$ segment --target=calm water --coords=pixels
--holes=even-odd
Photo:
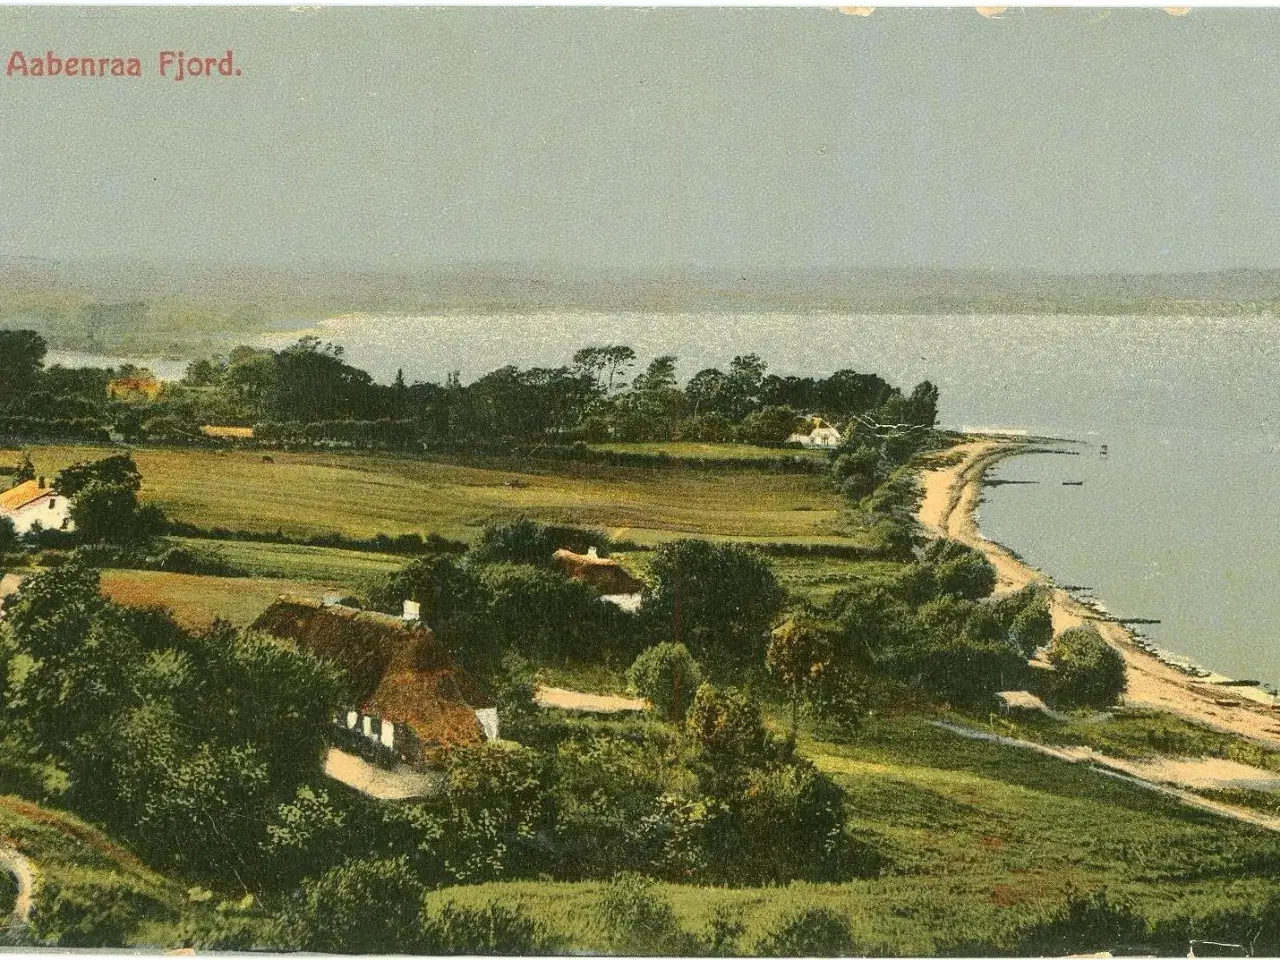
[[[116,368],[126,364],[148,369],[160,380],[171,381],[181,379],[189,361],[158,357],[143,358],[135,357],[120,357],[74,351],[48,350],[45,359],[45,366],[58,365],[69,368],[93,367],[98,368]]]
[[[1088,585],[1116,615],[1162,619],[1144,630],[1162,644],[1233,676],[1280,682],[1280,511],[1280,343],[1274,318],[912,317],[541,314],[537,315],[351,318],[326,321],[314,332],[345,347],[348,359],[387,382],[402,367],[408,379],[439,379],[458,369],[466,380],[505,363],[561,365],[577,345],[628,342],[646,359],[661,353],[676,353],[684,376],[743,352],[758,351],[780,373],[825,373],[842,367],[877,372],[906,387],[926,377],[941,386],[943,423],[955,427],[1011,427],[1085,441],[1079,456],[1030,456],[1008,461],[996,472],[999,479],[1038,481],[990,488],[981,511],[982,529],[1065,583]]]

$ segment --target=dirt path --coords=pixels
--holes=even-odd
[[[557,687],[539,686],[535,694],[535,702],[542,707],[552,707],[572,711],[600,713],[610,713],[647,710],[650,706],[646,700],[609,695],[585,693]]]
[[[32,912],[36,873],[33,863],[25,856],[12,847],[0,845],[0,867],[13,875],[18,885],[18,891],[9,922],[10,928],[15,924],[28,924]]]
[[[981,551],[995,567],[998,576],[997,593],[1011,592],[1035,583],[1050,587],[1055,633],[1090,621],[1123,655],[1129,670],[1125,701],[1128,705],[1171,713],[1218,730],[1249,738],[1280,751],[1280,710],[1251,699],[1247,694],[1185,674],[1142,649],[1126,626],[1098,618],[1095,612],[999,544],[984,538],[979,529],[976,516],[986,473],[1004,458],[1027,452],[1032,446],[1024,442],[982,438],[959,445],[947,453],[957,461],[925,472],[922,476],[924,495],[917,519],[933,535],[944,535]]]
[[[932,721],[933,725],[964,737],[1032,751],[1074,764],[1083,763],[1100,773],[1220,816],[1275,832],[1280,832],[1280,818],[1214,801],[1179,787],[1156,782],[1141,775],[1143,765],[1100,754],[1087,747],[1056,747],[999,735],[944,721]],[[1254,771],[1264,775],[1266,771]]]

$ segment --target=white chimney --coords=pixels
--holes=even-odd
[[[597,548],[594,546],[589,546],[587,552],[588,557],[593,558],[598,558]]]
[[[403,600],[402,620],[409,622],[415,622],[420,620],[420,603],[409,600]]]

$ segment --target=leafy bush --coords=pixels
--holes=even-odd
[[[673,909],[666,898],[649,879],[634,873],[623,873],[606,884],[596,907],[603,938],[613,952],[625,955],[658,956],[679,956],[691,953],[696,945],[692,937],[681,930]]]
[[[285,936],[296,949],[333,953],[373,954],[423,952],[422,905],[425,889],[410,871],[406,859],[401,857],[394,859],[371,859],[349,860],[317,877],[304,880],[298,893],[287,903],[283,912]]]
[[[96,873],[84,883],[60,882],[47,877],[41,879],[31,918],[32,933],[47,946],[117,948],[129,942],[130,935],[143,921],[166,918],[169,910],[118,875]]]
[[[663,642],[644,650],[632,664],[627,673],[628,682],[636,693],[652,702],[668,721],[682,723],[701,679],[701,671],[686,647],[681,643]]]
[[[989,596],[994,589],[997,579],[996,571],[989,561],[978,551],[950,539],[939,539],[930,543],[925,551],[924,558],[930,568],[936,591],[935,596],[951,595],[970,600],[977,600]]]
[[[759,938],[751,953],[764,956],[801,957],[848,956],[858,952],[853,940],[847,920],[828,908],[814,907],[790,912],[783,916],[768,933]]]
[[[1051,685],[1054,699],[1064,705],[1104,708],[1115,704],[1126,687],[1126,669],[1123,655],[1104,640],[1094,626],[1070,628],[1055,638],[1049,650],[1048,659],[1055,669]]]
[[[423,951],[440,955],[512,956],[546,953],[550,948],[546,933],[540,924],[518,907],[513,908],[493,903],[480,907],[468,907],[449,902],[438,913],[426,915],[423,920]]]
[[[1146,936],[1147,922],[1125,901],[1112,899],[1104,888],[1087,892],[1071,889],[1065,902],[1042,916],[1022,926],[1017,935],[1018,953],[1026,955],[1056,955],[1090,953],[1140,944]]]
[[[904,632],[893,640],[879,664],[892,677],[914,685],[952,704],[974,705],[986,702],[995,692],[1019,682],[1026,668],[1025,660],[1007,641],[998,622],[984,604],[944,596],[918,607],[907,621]]]

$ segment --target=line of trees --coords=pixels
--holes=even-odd
[[[101,439],[109,429],[128,439],[183,443],[206,442],[199,430],[205,424],[258,425],[264,441],[391,448],[460,445],[482,440],[513,444],[571,440],[604,441],[698,440],[780,443],[801,424],[801,415],[820,415],[838,423],[866,414],[880,421],[932,426],[936,419],[936,390],[918,388],[907,396],[877,375],[844,369],[824,378],[770,375],[766,362],[756,354],[737,355],[725,369],[705,368],[680,385],[675,355],[657,356],[640,370],[635,350],[625,345],[589,346],[577,351],[560,367],[501,367],[464,386],[455,373],[443,383],[407,382],[399,373],[392,384],[380,384],[344,359],[342,348],[309,336],[280,351],[239,346],[226,356],[193,361],[180,383],[168,385],[155,396],[136,394],[109,399],[107,386],[114,377],[144,373],[128,366],[115,370],[70,370],[44,367],[45,341],[30,330],[0,330],[0,432],[22,437]]]

